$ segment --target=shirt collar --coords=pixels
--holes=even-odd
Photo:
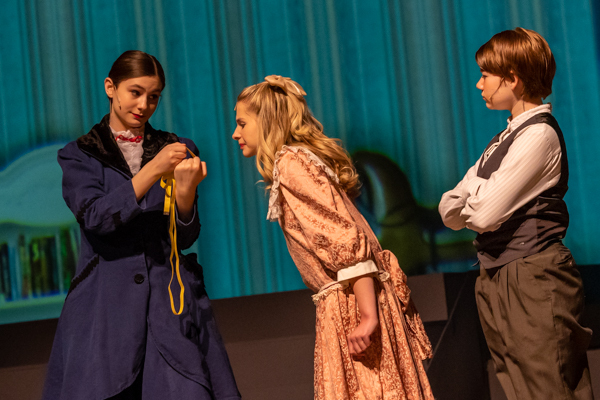
[[[110,128],[112,133],[115,138],[119,136],[119,135],[123,135],[123,137],[130,138],[132,138],[140,135],[140,133],[141,129],[134,129],[123,131],[117,131],[111,127]]]
[[[513,131],[525,122],[535,115],[542,113],[552,113],[552,105],[549,103],[546,104],[543,104],[536,107],[523,113],[512,119],[508,118],[507,122],[508,126],[505,134]]]

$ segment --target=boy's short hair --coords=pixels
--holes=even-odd
[[[482,70],[512,81],[515,74],[524,82],[524,94],[533,98],[544,98],[552,93],[552,82],[556,69],[555,59],[546,40],[537,32],[519,27],[513,30],[507,30],[494,35],[490,40],[480,47],[475,56],[477,63]]]

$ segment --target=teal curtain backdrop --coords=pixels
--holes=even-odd
[[[598,80],[598,40],[591,0],[238,0],[143,1],[139,0],[7,0],[2,3],[0,14],[0,170],[35,148],[70,141],[87,132],[109,109],[102,85],[113,61],[126,49],[140,49],[156,56],[165,68],[168,81],[160,107],[151,122],[154,126],[194,140],[208,165],[209,177],[199,187],[199,207],[203,230],[195,248],[204,267],[209,293],[216,298],[297,289],[304,287],[287,251],[278,225],[266,221],[267,200],[253,160],[244,159],[231,137],[235,124],[235,97],[244,87],[259,82],[269,73],[293,77],[306,89],[308,102],[330,136],[341,138],[350,152],[365,148],[387,154],[406,172],[418,203],[435,208],[443,192],[453,187],[476,160],[491,137],[506,126],[507,114],[487,110],[475,85],[480,73],[474,61],[475,51],[496,32],[520,26],[533,29],[545,36],[554,52],[558,66],[550,102],[566,136],[571,170],[570,188],[567,199],[572,218],[567,242],[580,264],[598,263],[597,243],[600,236],[600,138],[600,86]]]

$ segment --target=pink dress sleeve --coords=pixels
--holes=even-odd
[[[318,258],[323,266],[338,275],[338,280],[343,280],[377,271],[376,265],[372,260],[372,255],[366,232],[356,223],[346,206],[337,186],[322,166],[312,162],[305,153],[287,151],[278,162],[279,174],[279,199],[282,203],[282,216],[280,222],[287,236]]]

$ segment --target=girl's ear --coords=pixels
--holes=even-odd
[[[107,77],[104,81],[105,91],[108,97],[111,99],[113,98],[115,89],[116,89],[113,83],[112,79]]]

